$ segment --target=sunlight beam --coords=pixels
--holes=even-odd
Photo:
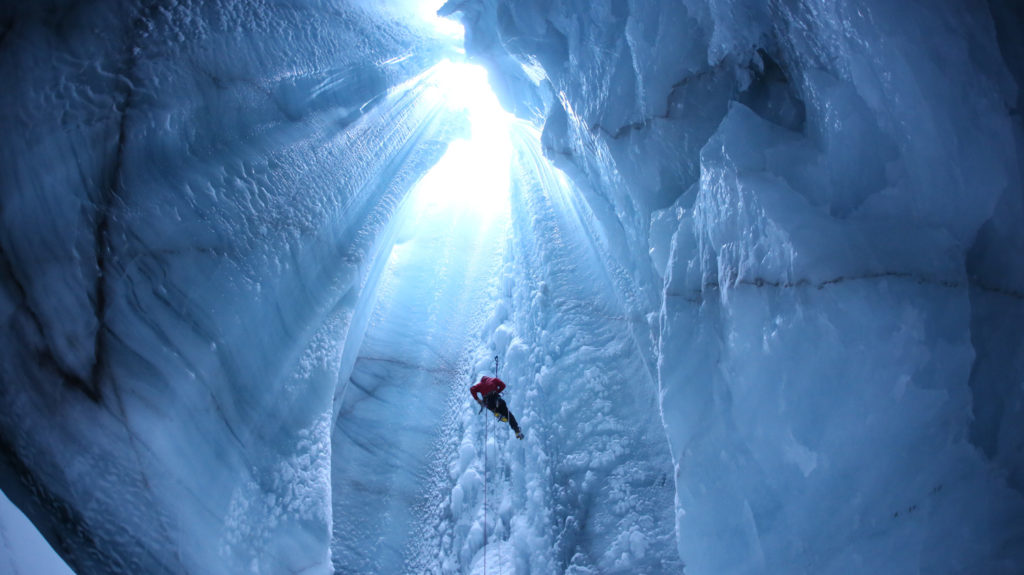
[[[502,210],[507,211],[512,148],[509,131],[513,117],[501,107],[487,80],[487,72],[478,65],[445,61],[436,66],[435,75],[438,97],[443,98],[447,105],[465,114],[470,124],[469,139],[454,140],[438,164],[422,179],[415,195],[418,209],[430,209],[445,206],[474,211],[479,218],[493,218]]]

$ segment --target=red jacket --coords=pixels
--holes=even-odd
[[[477,397],[478,393],[484,396],[497,391],[499,393],[504,390],[506,386],[503,381],[495,377],[483,376],[479,382],[471,387],[470,391],[476,401],[481,401],[481,398]]]

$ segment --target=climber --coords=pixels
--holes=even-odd
[[[496,377],[482,376],[479,382],[470,388],[471,394],[476,402],[481,406],[481,410],[485,407],[502,421],[507,421],[518,439],[523,439],[523,435],[514,416],[509,411],[505,401],[499,394],[507,387],[504,382]]]

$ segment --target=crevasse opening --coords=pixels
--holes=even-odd
[[[920,2],[787,0],[533,1],[303,0],[187,2],[49,0],[0,6],[0,140],[0,488],[78,572],[89,573],[666,574],[1024,573],[1024,293],[1023,14],[1015,0]],[[526,435],[522,440],[470,401],[467,386],[497,369],[509,386],[503,395]],[[15,541],[0,505],[0,572]],[[482,65],[501,105],[527,124],[494,110],[480,71],[461,62]]]
[[[452,495],[451,454],[459,452],[460,435],[480,417],[475,409],[467,409],[467,389],[475,376],[480,358],[489,357],[486,324],[494,319],[509,238],[512,147],[509,129],[514,120],[500,107],[480,66],[444,61],[425,74],[432,86],[426,101],[453,110],[452,122],[466,122],[466,127],[412,189],[395,219],[395,239],[370,297],[373,307],[348,380],[339,400],[337,421],[332,432],[332,552],[337,572],[381,572],[429,572],[443,556],[458,556],[466,546],[454,526],[471,525],[483,533],[476,493]],[[486,474],[475,464],[470,477],[461,483],[500,493],[498,487],[474,479]],[[482,441],[479,433],[465,441]],[[483,546],[482,539],[467,548]]]
[[[458,63],[445,60],[435,67],[436,98],[465,115],[469,125],[468,134],[451,142],[446,152],[434,167],[429,170],[414,190],[411,200],[415,205],[414,210],[434,209],[439,210],[466,210],[470,217],[488,220],[508,211],[509,178],[512,155],[509,127],[516,120],[502,108],[488,82],[486,70],[480,66],[463,62]]]

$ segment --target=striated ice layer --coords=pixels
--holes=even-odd
[[[676,534],[680,556],[691,573],[1017,572],[1024,568],[1024,499],[1021,494],[1021,300],[1022,204],[1019,103],[1021,14],[1011,3],[896,4],[870,1],[822,5],[812,2],[566,2],[449,2],[470,16],[464,20],[476,39],[466,47],[500,75],[514,56],[523,70],[494,85],[524,103],[552,94],[542,136],[546,153],[574,179],[604,244],[602,260],[633,316],[656,314],[649,357],[660,386],[660,409],[676,468]]]
[[[660,371],[664,390],[663,409],[679,466],[680,551],[694,569],[759,572],[777,565],[799,567],[807,572],[894,571],[969,572],[981,564],[989,572],[1013,572],[1017,559],[991,543],[1019,538],[1019,494],[1007,488],[968,440],[972,400],[968,384],[973,358],[967,285],[964,270],[932,250],[955,250],[947,233],[924,228],[907,237],[896,226],[855,220],[837,221],[815,210],[781,181],[744,156],[753,141],[769,152],[781,149],[756,138],[763,121],[737,104],[703,152],[705,172],[692,209],[681,208],[663,306]],[[969,537],[961,531],[964,521],[972,525]]]
[[[424,29],[352,6],[337,11],[319,3],[209,3],[164,5],[121,3],[57,6],[47,10],[8,8],[0,68],[18,82],[2,93],[2,220],[0,235],[2,375],[0,389],[1,487],[29,515],[72,567],[82,572],[328,572],[331,531],[331,433],[336,389],[348,376],[343,358],[349,332],[359,335],[358,300],[393,238],[393,220],[409,188],[437,159],[462,124],[434,93],[432,67],[445,48]]]

